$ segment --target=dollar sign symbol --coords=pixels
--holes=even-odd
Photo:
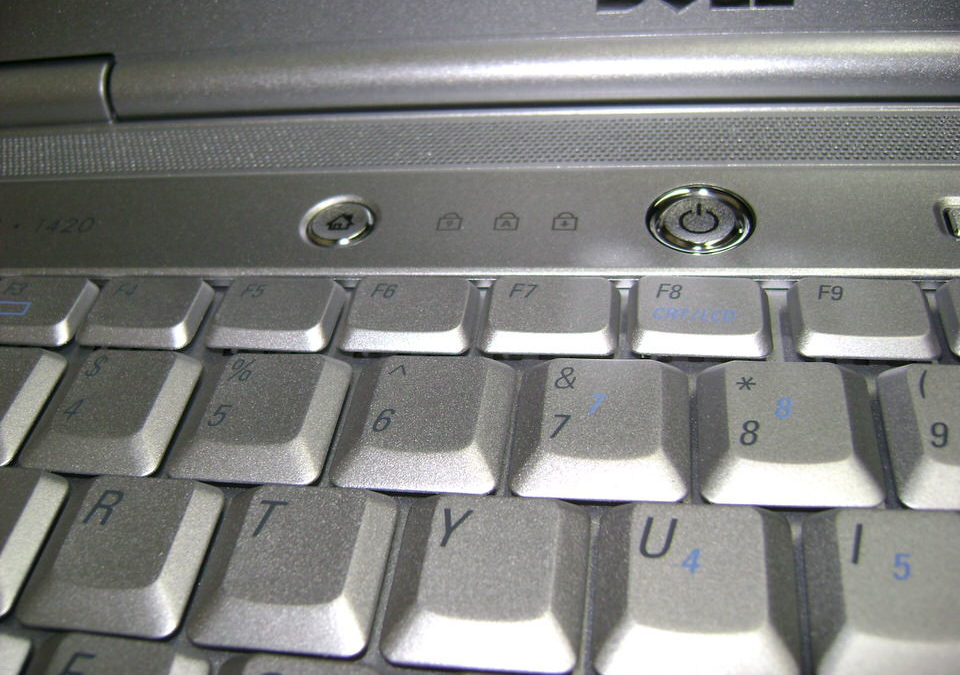
[[[92,377],[97,375],[101,370],[102,364],[108,361],[108,358],[105,354],[96,358],[93,363],[83,373],[88,377]]]

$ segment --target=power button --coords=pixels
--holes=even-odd
[[[754,227],[754,217],[751,209],[745,201],[733,193],[717,187],[702,185],[692,185],[674,189],[658,197],[650,207],[647,216],[648,229],[658,241],[675,250],[693,254],[707,254],[721,252],[737,246],[749,237]]]

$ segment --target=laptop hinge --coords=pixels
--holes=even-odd
[[[107,78],[114,59],[108,56],[94,56],[17,62],[0,64],[0,128],[17,126],[103,122],[111,121],[113,116],[108,94]]]

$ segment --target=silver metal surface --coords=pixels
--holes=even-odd
[[[788,292],[788,304],[794,339],[798,352],[809,358],[841,358],[897,360],[934,360],[940,355],[940,347],[930,319],[926,302],[919,287],[909,281],[820,278],[808,278],[799,280]]]
[[[167,644],[120,638],[71,633],[50,638],[39,649],[27,675],[94,675],[128,675],[133,672],[139,675],[206,675],[211,671],[208,663],[199,653],[186,653]]]
[[[406,492],[458,492],[484,495],[496,488],[512,415],[516,376],[511,367],[483,358],[403,356],[373,361],[365,367],[355,387],[332,461],[330,476],[334,485]]]
[[[479,348],[491,354],[536,355],[604,356],[613,354],[619,330],[619,296],[608,280],[596,278],[560,279],[532,277],[503,277],[496,280],[490,292],[488,313],[479,339]]]
[[[505,670],[544,673],[566,673],[576,665],[588,555],[589,522],[584,511],[556,501],[445,496],[418,502],[408,516],[396,574],[386,614],[381,649],[388,661],[397,664],[485,670]]]
[[[181,349],[190,343],[213,298],[213,290],[200,279],[118,278],[110,280],[104,287],[78,334],[78,341],[81,345],[162,349]]]
[[[346,318],[340,349],[351,352],[386,352],[444,354],[461,354],[471,347],[479,305],[479,293],[474,285],[463,279],[402,278],[394,277],[369,277],[360,281],[353,295],[353,300]]]
[[[366,646],[391,541],[397,509],[394,501],[379,494],[345,490],[267,486],[249,491],[233,502],[226,515],[211,562],[202,583],[196,611],[188,621],[188,634],[194,643],[208,646],[344,657],[357,656]]]
[[[59,347],[70,341],[97,296],[98,288],[86,279],[45,277],[15,277],[4,279],[0,287],[0,343],[19,345],[32,345],[44,347]]]
[[[551,497],[597,501],[680,501],[689,491],[689,399],[686,375],[673,367],[650,361],[554,359],[526,371],[520,390],[510,484],[514,494],[530,497]]]
[[[178,627],[224,503],[222,493],[214,487],[188,481],[119,477],[99,477],[73,495],[31,577],[15,613],[22,623],[34,626],[158,639],[169,635]]]
[[[39,552],[68,492],[68,483],[62,477],[42,472],[16,468],[1,468],[0,473],[0,618],[8,613]],[[4,659],[0,658],[0,673]],[[0,647],[0,656],[4,653]]]
[[[711,368],[698,375],[697,390],[701,490],[704,497],[714,503],[804,507],[852,506],[869,507],[882,503],[881,470],[866,385],[863,377],[830,363],[767,363],[733,362]]]
[[[698,100],[867,100],[954,99],[960,91],[960,37],[950,33],[853,34],[824,33],[790,34],[767,34],[698,35],[695,40],[664,36],[484,39],[380,43],[215,51],[133,57],[119,61],[111,74],[110,95],[116,114],[122,119],[272,112],[568,102],[668,102]]]
[[[261,354],[239,353],[225,361],[215,389],[186,424],[183,434],[171,452],[165,469],[169,476],[232,483],[274,483],[309,484],[319,477],[351,378],[351,367],[346,363],[315,354]]]
[[[721,166],[660,165],[648,166],[510,166],[389,171],[302,172],[191,176],[179,175],[134,178],[0,182],[1,274],[89,274],[96,277],[201,275],[212,280],[251,276],[324,276],[353,279],[374,275],[451,276],[486,279],[506,275],[615,277],[656,276],[729,276],[782,279],[804,276],[846,276],[940,280],[960,275],[957,242],[941,228],[932,206],[944,195],[956,192],[957,168],[938,164],[836,165],[753,163],[732,157]],[[762,225],[744,245],[715,256],[689,256],[653,244],[644,224],[644,212],[658,193],[695,178],[729,186],[751,202]],[[295,229],[304,210],[321,195],[357,191],[376,199],[382,215],[381,227],[360,246],[329,249],[306,244]],[[58,204],[58,212],[93,218],[91,229],[80,234],[33,230],[45,218],[47,204]],[[521,227],[514,231],[493,230],[494,218],[507,208],[518,215]],[[437,230],[438,217],[455,209],[464,219],[461,230]],[[579,216],[577,230],[553,230],[553,218],[563,211]],[[717,134],[738,134],[742,121],[718,122]],[[801,223],[830,222],[812,235]],[[152,246],[157,231],[165,232],[165,247]],[[780,132],[787,135],[800,120],[784,121]],[[607,124],[601,120],[581,120],[584,127]],[[897,133],[881,125],[867,133]],[[936,135],[939,127],[932,123],[926,133]],[[948,132],[942,142],[957,144]]]
[[[705,185],[679,187],[658,197],[651,206],[647,214],[647,223],[651,233],[659,242],[673,249],[690,254],[709,254],[722,252],[739,245],[749,237],[754,228],[754,217],[749,205],[736,195],[724,189]]]
[[[74,474],[114,474],[145,476],[156,471],[185,409],[201,372],[201,365],[197,360],[179,353],[106,349],[93,351],[87,358],[59,401],[59,405],[42,419],[20,457],[19,463],[24,466]]]
[[[378,671],[368,666],[349,662],[340,662],[310,658],[302,658],[261,654],[237,657],[226,663],[217,675],[264,675],[268,673],[281,673],[285,675],[376,675]]]
[[[646,670],[670,675],[708,673],[739,675],[799,674],[800,670],[800,634],[790,527],[780,515],[749,508],[678,505],[639,504],[622,506],[605,513],[599,533],[594,638],[596,652],[595,667],[601,675],[635,674],[639,663]]]
[[[111,61],[104,57],[56,59],[30,63],[0,64],[0,91],[5,92],[0,104],[0,128],[22,125],[59,124],[109,122],[113,116],[107,98],[107,79]]]
[[[803,525],[803,546],[812,633],[812,649],[815,668],[821,675],[835,675],[857,671],[883,675],[906,672],[933,675],[955,671],[960,660],[960,624],[956,610],[960,601],[960,568],[953,561],[960,532],[960,518],[956,513],[932,512],[846,510],[823,513]]]
[[[31,642],[27,638],[0,633],[0,675],[20,675],[29,655],[31,648]]]
[[[960,445],[960,416],[956,404],[960,397],[960,367],[913,364],[884,372],[878,378],[878,392],[883,414],[885,433],[898,495],[903,504],[915,509],[945,509],[960,510],[960,455],[955,451]]]
[[[206,338],[207,347],[218,349],[238,349],[274,351],[315,352],[327,347],[347,295],[339,285],[328,279],[296,279],[253,277],[236,281],[227,292],[214,317]]]
[[[60,378],[66,366],[66,359],[61,355],[40,349],[0,348],[0,466],[10,464]]]
[[[940,317],[950,350],[955,354],[960,354],[960,279],[951,279],[941,286],[936,293],[936,300]]]
[[[642,277],[630,295],[631,325],[631,347],[634,353],[673,356],[694,356],[710,358],[766,358],[772,347],[768,300],[759,285],[748,279],[657,277]]]

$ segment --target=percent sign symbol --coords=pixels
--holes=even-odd
[[[231,366],[232,373],[228,376],[227,380],[236,380],[240,382],[245,382],[253,375],[253,366],[257,359],[252,359],[248,360],[243,358],[236,358],[233,362]]]

